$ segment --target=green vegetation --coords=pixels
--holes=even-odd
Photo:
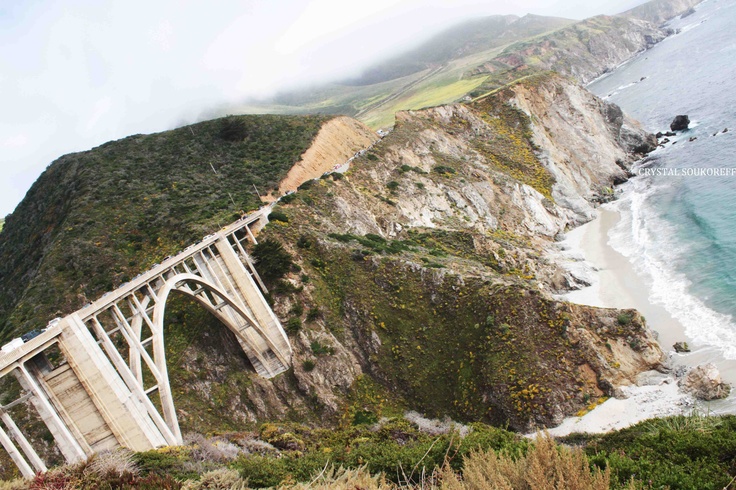
[[[582,404],[582,393],[577,392],[577,375],[572,366],[585,361],[573,360],[578,355],[564,335],[568,322],[562,310],[540,296],[514,287],[504,288],[468,280],[462,285],[450,276],[441,281],[430,274],[418,275],[409,267],[387,255],[381,260],[367,261],[342,247],[321,245],[310,248],[306,255],[313,266],[312,283],[316,286],[315,298],[323,309],[326,323],[341,324],[346,313],[352,320],[349,326],[359,337],[370,336],[374,332],[381,338],[381,348],[370,360],[390,391],[404,395],[407,404],[433,416],[449,415],[458,420],[478,420],[524,428],[537,421],[541,422],[559,405],[558,396],[567,397],[571,405]],[[384,250],[390,245],[374,236],[331,235],[334,239],[346,242],[361,239],[365,245],[372,243]],[[413,240],[440,247],[446,236],[435,238],[420,235]],[[485,320],[489,315],[512,327],[507,330],[485,326]]]
[[[276,280],[280,279],[291,269],[292,265],[291,256],[284,249],[281,243],[274,239],[269,238],[258,243],[253,249],[252,255],[255,260],[257,269],[262,279],[268,284],[273,284]]]
[[[7,483],[0,487],[21,490],[33,488],[59,488],[198,489],[217,488],[240,489],[258,488],[342,490],[346,488],[381,490],[463,490],[493,488],[522,489],[557,488],[571,490],[646,489],[718,490],[732,486],[736,473],[736,417],[681,416],[644,422],[628,429],[599,436],[570,436],[563,441],[574,447],[559,445],[546,435],[531,441],[505,430],[477,423],[467,427],[445,422],[390,417],[379,422],[370,412],[355,410],[348,422],[337,429],[312,428],[298,423],[263,424],[255,432],[230,432],[210,438],[196,437],[183,447],[162,449],[133,454],[123,451],[99,454],[89,462],[55,469],[28,482]]]
[[[411,242],[399,240],[388,240],[378,235],[369,233],[362,237],[350,234],[333,234],[327,236],[340,242],[347,243],[354,241],[374,252],[388,254],[394,254],[411,249]]]
[[[474,102],[472,106],[479,110],[483,118],[493,129],[493,135],[491,139],[474,139],[475,148],[486,157],[491,164],[516,179],[533,187],[547,198],[552,199],[551,192],[554,181],[553,177],[541,163],[535,153],[537,149],[532,140],[531,123],[528,116],[522,111],[506,102],[511,97],[511,93],[500,93],[499,96],[489,96]],[[537,76],[542,80],[555,75],[542,74]],[[534,80],[522,82],[525,84],[534,82]]]
[[[643,488],[658,488],[712,490],[730,488],[736,477],[736,416],[717,417],[694,414],[689,416],[678,416],[642,422],[636,426],[603,436],[591,436],[583,439],[585,450],[593,463],[600,467],[610,466],[612,478],[620,489],[632,478],[649,484]]]
[[[273,189],[311,143],[326,117],[264,116],[232,116],[224,119],[208,121],[157,134],[133,136],[105,144],[90,151],[63,156],[51,165],[31,188],[23,201],[7,219],[0,244],[0,334],[3,338],[44,325],[51,318],[73,311],[131,278],[165,256],[170,255],[239,217],[241,212],[255,209],[261,205],[253,185],[263,194]]]
[[[296,334],[302,327],[302,320],[298,317],[291,317],[287,322],[285,326],[286,331],[292,334]]]
[[[622,326],[626,326],[630,324],[632,320],[632,314],[630,313],[622,312],[624,313],[620,313],[617,317],[617,323]]]

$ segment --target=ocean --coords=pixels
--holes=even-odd
[[[649,288],[651,302],[662,306],[685,327],[686,339],[694,350],[706,351],[728,360],[736,360],[736,33],[736,0],[707,0],[696,8],[696,14],[671,21],[669,26],[680,31],[587,87],[593,93],[620,106],[652,132],[669,131],[669,124],[677,114],[688,114],[691,120],[690,129],[678,135],[634,169],[640,174],[620,187],[620,198],[608,206],[618,211],[622,217],[608,235],[608,244],[628,259]]]

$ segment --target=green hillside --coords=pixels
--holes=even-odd
[[[5,338],[17,333],[39,327],[55,316],[71,312],[129,279],[155,262],[236,219],[242,211],[254,210],[261,205],[253,186],[263,193],[273,189],[308,147],[327,117],[267,116],[235,116],[150,135],[137,135],[108,143],[89,151],[63,156],[47,168],[12,214],[8,216],[0,240],[0,335]]]

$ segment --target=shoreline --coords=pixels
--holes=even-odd
[[[648,328],[653,331],[672,371],[680,371],[709,362],[715,363],[726,382],[736,385],[736,361],[723,359],[715,349],[694,345],[685,334],[685,327],[662,306],[649,301],[650,287],[646,279],[637,272],[629,259],[618,252],[609,243],[608,233],[620,220],[620,212],[605,205],[597,209],[596,218],[568,232],[563,241],[557,243],[556,260],[572,274],[589,282],[589,286],[560,295],[558,299],[580,304],[605,308],[636,309],[646,318]],[[679,391],[674,374],[654,374],[640,377],[638,385],[621,388],[625,398],[611,398],[583,416],[568,417],[558,426],[547,430],[552,436],[562,436],[577,432],[602,433],[624,428],[650,418],[694,413],[729,413],[735,411],[736,405],[733,394],[725,400],[701,402]],[[681,341],[687,341],[694,352],[686,354],[676,354],[671,345]]]

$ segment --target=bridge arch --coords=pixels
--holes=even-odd
[[[255,339],[263,341],[282,365],[289,365],[289,360],[246,309],[233,298],[216,285],[202,277],[191,273],[181,273],[169,278],[157,293],[151,321],[153,360],[160,376],[165,382],[159,384],[158,390],[165,422],[180,442],[181,435],[168,376],[164,332],[164,323],[167,300],[171,292],[175,290],[195,300],[225,325],[236,337],[252,364],[257,368],[258,364],[268,371],[272,362],[262,354],[262,346],[255,344],[253,335],[247,335],[245,330],[252,328],[256,335]]]

